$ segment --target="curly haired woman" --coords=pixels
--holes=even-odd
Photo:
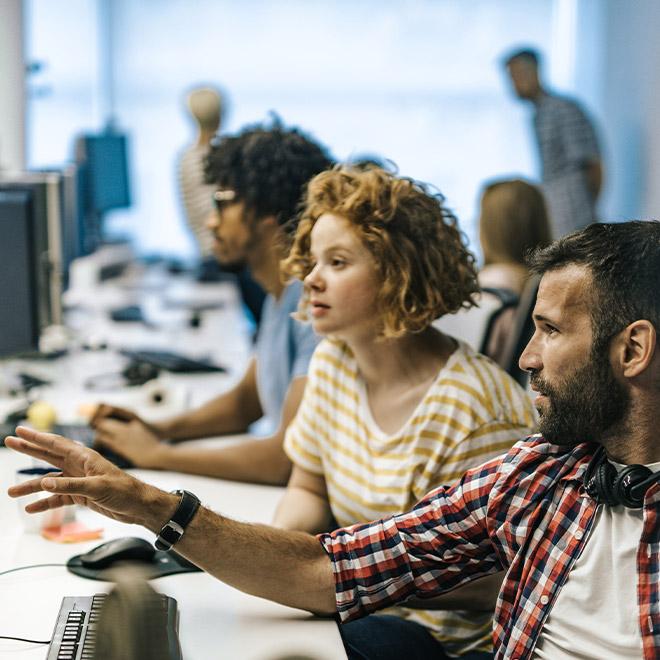
[[[298,315],[311,320],[314,330],[325,338],[316,349],[310,365],[303,401],[285,436],[285,449],[294,465],[287,491],[279,506],[274,524],[286,528],[317,532],[374,519],[409,509],[429,490],[458,478],[465,470],[502,453],[534,426],[534,412],[524,392],[495,364],[463,343],[432,328],[433,319],[473,304],[478,287],[473,258],[465,246],[455,217],[444,207],[442,195],[434,195],[418,183],[378,169],[337,168],[317,175],[308,186],[306,202],[284,270],[305,282],[305,292]],[[433,605],[454,610],[430,610],[427,602],[366,618],[340,627],[349,658],[492,658],[490,638],[493,600],[488,600],[489,587],[482,585],[480,592],[456,593]],[[461,611],[466,603],[484,611]]]

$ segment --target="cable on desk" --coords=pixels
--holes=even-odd
[[[51,640],[44,641],[42,640],[36,640],[18,637],[0,635],[0,639],[12,640],[17,641],[29,643],[40,644],[50,644]]]
[[[0,572],[0,576],[2,576],[10,573],[34,568],[47,567],[65,567],[67,564],[59,563],[47,563],[43,564],[38,564],[19,567]],[[50,644],[51,640],[43,641],[45,640],[37,640],[11,636],[0,635],[0,639],[10,640],[38,644]]]
[[[4,571],[0,572],[0,576],[2,576],[13,572],[35,568],[46,567],[66,567],[66,563],[46,563],[40,564],[30,565],[18,567]]]

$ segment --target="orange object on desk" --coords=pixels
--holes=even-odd
[[[71,543],[99,539],[103,537],[103,528],[94,529],[90,529],[82,523],[74,521],[57,527],[46,528],[41,531],[41,535],[45,538],[60,543]]]

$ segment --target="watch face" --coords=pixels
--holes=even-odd
[[[158,537],[155,542],[155,547],[159,550],[165,551],[169,551],[172,547],[172,545],[159,537]]]
[[[157,539],[157,546],[159,541],[164,546],[162,549],[168,550],[182,537],[182,531],[179,526],[177,530],[178,525],[170,521],[161,529]]]
[[[182,530],[176,528],[172,522],[168,522],[163,528],[160,533],[160,536],[166,540],[171,543],[175,543],[182,535]]]

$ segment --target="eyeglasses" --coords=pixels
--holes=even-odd
[[[234,190],[228,189],[219,190],[214,193],[212,197],[214,205],[216,210],[220,211],[225,204],[232,201],[236,200],[236,194]]]

